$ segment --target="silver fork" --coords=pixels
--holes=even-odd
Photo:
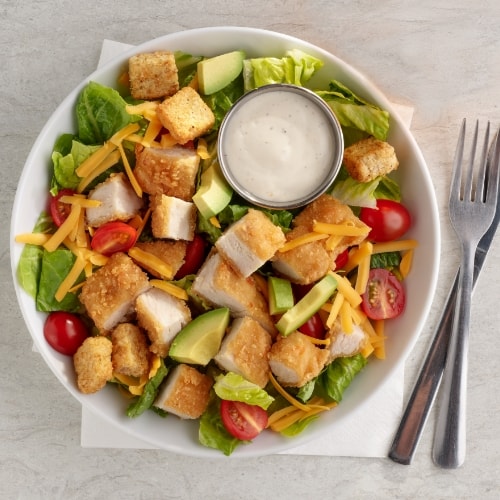
[[[467,121],[463,119],[454,161],[449,203],[449,214],[452,225],[460,241],[462,253],[453,325],[440,394],[440,402],[433,447],[433,459],[436,465],[446,468],[456,468],[463,464],[465,459],[467,364],[471,300],[473,281],[474,255],[479,241],[492,222],[495,214],[497,199],[499,171],[497,163],[490,169],[486,168],[490,125],[486,127],[484,142],[480,159],[476,159],[476,152],[479,126],[477,121],[474,131],[468,165],[464,168],[463,156]],[[479,167],[475,180],[475,163]]]

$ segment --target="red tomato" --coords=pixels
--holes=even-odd
[[[177,272],[174,279],[181,279],[187,275],[196,273],[203,262],[205,257],[206,242],[201,236],[195,235],[194,239],[188,243],[186,250],[185,262]]]
[[[50,201],[49,208],[51,216],[54,222],[58,227],[61,226],[68,216],[71,210],[71,204],[61,202],[60,199],[63,196],[70,196],[75,194],[75,191],[68,189],[63,189],[58,192],[56,196],[51,196]]]
[[[342,268],[347,264],[349,257],[349,250],[347,249],[338,255],[335,261],[335,270],[341,269]]]
[[[402,204],[391,200],[377,199],[377,208],[362,208],[360,214],[359,218],[371,228],[368,238],[372,241],[377,242],[384,242],[398,239],[405,234],[411,225],[411,217],[409,212]]]
[[[299,327],[300,332],[313,338],[320,339],[324,338],[325,329],[319,313],[315,313],[309,320]]]
[[[268,425],[268,416],[266,411],[260,407],[255,405],[250,405],[244,402],[221,400],[220,412],[223,424],[227,431],[233,436],[241,440],[252,440]]]
[[[134,245],[137,239],[137,231],[131,226],[123,222],[117,221],[113,221],[100,226],[95,232],[92,239],[91,244],[92,249],[104,255],[108,256],[117,252],[126,252]]]
[[[60,353],[71,356],[75,354],[78,349],[83,342],[89,335],[87,328],[83,321],[76,315],[62,311],[56,311],[50,313],[47,318],[44,325],[44,336],[50,346]]]
[[[395,275],[386,269],[378,268],[370,270],[366,292],[363,294],[362,309],[369,318],[376,320],[393,318],[399,316],[404,309],[406,300],[405,293],[402,285]]]

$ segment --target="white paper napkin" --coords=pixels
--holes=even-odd
[[[287,451],[283,454],[338,456],[375,457],[386,457],[402,412],[404,381],[404,365],[386,382],[372,402],[369,414],[359,411],[349,419],[345,419],[331,432],[320,439]],[[118,448],[153,449],[153,446],[115,428],[86,409],[82,407],[81,443],[82,447],[93,448]],[[131,46],[122,43],[109,40],[104,40],[99,61],[99,67]],[[394,104],[396,111],[408,127],[410,126],[414,108],[404,105]]]

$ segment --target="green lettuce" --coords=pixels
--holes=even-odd
[[[23,248],[16,271],[16,276],[21,287],[31,296],[35,299],[38,293],[38,289],[42,265],[42,259],[44,252],[43,246],[27,244]],[[37,221],[33,230],[34,233],[53,233],[56,228],[50,215],[46,212],[42,212]]]
[[[336,80],[332,80],[329,85],[329,91],[324,91],[320,90],[315,92],[324,99],[333,111],[342,127],[353,128],[375,137],[381,140],[386,140],[389,129],[389,120],[390,116],[388,112],[362,99],[344,85]]]
[[[319,377],[318,382],[329,398],[339,403],[342,399],[344,392],[350,384],[355,376],[363,369],[368,361],[360,354],[350,357],[341,357],[336,359],[330,364],[326,368]]]
[[[243,72],[244,86],[245,92],[265,85],[281,83],[303,86],[324,64],[321,60],[298,49],[287,50],[282,58],[270,57],[254,58],[244,60]]]
[[[36,306],[39,311],[48,312],[58,310],[72,312],[78,312],[82,309],[77,295],[73,293],[67,293],[61,302],[55,300],[55,294],[74,264],[76,257],[70,250],[61,247],[52,252],[44,250],[42,258],[40,277],[36,299]],[[84,279],[84,273],[76,280],[76,284],[80,282]]]
[[[218,376],[213,388],[216,394],[222,399],[226,400],[243,402],[252,405],[259,406],[266,410],[274,400],[266,391],[255,384],[250,382],[240,375],[229,371],[227,374]]]
[[[215,122],[212,128],[212,133],[218,130],[222,121],[229,110],[236,101],[242,96],[244,91],[243,86],[243,79],[241,75],[228,85],[222,89],[208,96],[203,96],[203,99],[215,115]]]
[[[130,115],[126,110],[127,103],[117,91],[112,88],[91,81],[83,89],[78,99],[76,106],[76,113],[78,128],[78,139],[85,144],[101,144],[110,139],[112,135],[130,123],[139,121],[141,117],[137,115]]]
[[[220,415],[220,400],[212,390],[210,402],[206,410],[201,417],[199,423],[199,443],[210,448],[216,449],[222,452],[227,456],[231,455],[238,445],[245,442],[233,437],[225,428]]]
[[[188,85],[193,79],[196,74],[197,68],[197,63],[203,58],[200,56],[194,56],[190,54],[180,51],[176,51],[174,54],[176,65],[178,72],[178,77],[179,85],[181,88]]]

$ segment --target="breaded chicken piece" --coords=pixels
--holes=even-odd
[[[150,206],[152,210],[151,221],[152,234],[157,238],[161,238],[177,240],[192,241],[194,237],[197,211],[194,203],[162,194],[152,196]]]
[[[267,261],[273,257],[276,252],[285,242],[285,236],[281,228],[272,223],[270,219],[261,211],[250,208],[246,215],[226,229],[221,237],[216,241],[215,245],[220,254],[244,277],[250,276]]]
[[[108,222],[117,220],[122,221],[126,221],[137,215],[143,206],[143,200],[137,196],[128,179],[123,173],[117,173],[110,176],[103,182],[96,186],[88,195],[88,199],[102,202],[99,207],[86,208],[86,217],[88,225],[94,227],[98,227]]]
[[[266,386],[269,380],[269,371],[268,354],[270,350],[272,342],[270,334],[256,321],[249,317],[235,319],[232,324],[229,331],[224,338],[219,351],[214,358],[216,362],[222,369],[239,374],[247,380],[263,388]]]
[[[346,249],[354,245],[358,245],[364,240],[366,236],[344,236],[332,251],[326,248],[326,240],[321,240],[298,246],[285,252],[277,252],[273,260],[273,267],[280,274],[299,284],[310,284],[323,277],[329,269],[334,270],[336,257]],[[359,218],[355,216],[350,207],[340,202],[331,196],[324,194],[310,204],[295,217],[292,223],[293,228],[286,236],[287,242],[313,231],[314,222],[321,222],[331,224],[343,224],[348,223],[356,227],[366,229],[368,234],[369,228]]]
[[[193,87],[182,87],[175,95],[166,99],[158,106],[157,115],[162,124],[169,132],[172,137],[180,144],[184,144],[201,136],[210,130],[213,126],[215,122],[215,117],[212,111]]]
[[[199,166],[200,158],[196,152],[188,148],[177,146],[169,148],[152,148],[136,146],[136,162],[134,173],[139,184],[144,192],[152,195],[163,194],[179,198],[186,201],[191,201],[195,190],[196,179]]]
[[[191,319],[191,313],[185,302],[157,288],[152,288],[137,298],[135,306],[139,325],[145,329],[151,342],[150,351],[162,357],[166,357],[171,343],[174,338],[177,334]]]
[[[277,341],[273,345],[269,354],[269,364],[272,372],[277,378],[278,382],[284,386],[300,387],[314,378],[319,375],[328,360],[329,354],[328,350],[316,347],[306,336],[296,331],[285,337],[279,336]]]
[[[228,307],[234,317],[240,317],[249,316],[255,320],[274,337],[276,333],[276,328],[268,310],[268,305],[252,277],[244,278],[236,272],[218,253],[214,252],[208,256],[198,273],[192,285],[191,292],[199,296],[206,301],[216,307]]]
[[[166,380],[162,386],[156,399],[154,405],[183,419],[196,419],[200,417],[208,406],[213,379],[207,375],[201,373],[193,367],[185,364],[179,364],[168,375]]]
[[[360,140],[344,150],[343,164],[351,177],[360,182],[368,182],[373,180],[380,176],[385,175],[398,168],[399,162],[394,149],[388,142],[382,141],[373,137]]]
[[[174,53],[169,51],[158,51],[150,53],[143,53],[132,56],[129,60],[129,78],[131,95],[135,99],[153,100],[172,95],[177,92],[179,88],[178,75],[178,70],[176,65]]]
[[[113,376],[112,353],[112,344],[108,338],[101,336],[86,338],[73,357],[73,361],[76,374],[76,380],[78,388],[82,393],[89,394],[97,392],[105,386],[107,382],[111,380]]]
[[[357,325],[354,325],[352,333],[347,333],[343,331],[339,320],[337,320],[327,334],[326,338],[330,339],[330,343],[327,348],[329,355],[328,363],[339,357],[349,357],[354,355],[360,353],[367,344],[368,340],[368,336],[364,330]]]
[[[142,250],[152,254],[160,259],[172,269],[172,275],[174,276],[184,263],[186,254],[187,242],[183,241],[166,241],[156,240],[158,241],[144,242],[138,242],[134,245]],[[154,269],[141,264],[144,269],[157,278],[162,279],[162,276]]]
[[[121,323],[113,331],[111,336],[112,348],[112,356],[113,372],[116,373],[140,378],[148,372],[149,366],[149,348],[147,338],[143,331],[135,325],[130,323]]]
[[[84,284],[79,299],[86,309],[89,316],[94,322],[101,334],[105,334],[113,329],[118,323],[126,321],[127,317],[134,312],[135,300],[139,295],[149,289],[150,285],[147,275],[133,261],[129,256],[123,253],[115,253],[110,257],[105,265],[88,277]]]

